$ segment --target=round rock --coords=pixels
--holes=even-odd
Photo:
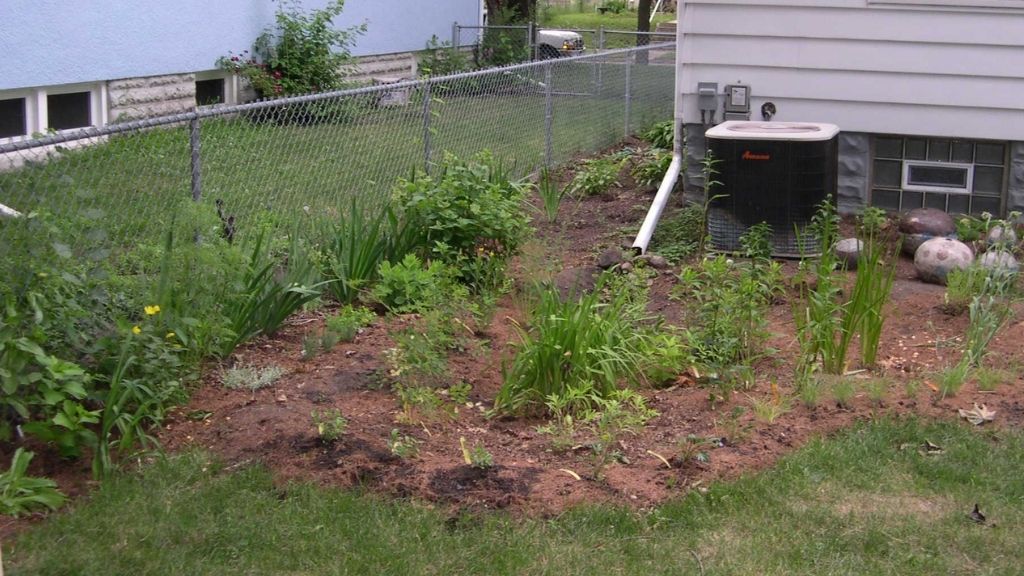
[[[902,234],[902,250],[905,255],[913,257],[916,253],[919,247],[925,242],[933,238],[931,235],[919,234]]]
[[[987,234],[986,239],[988,246],[1011,246],[1017,243],[1017,235],[1015,231],[1012,227],[999,225],[992,228]]]
[[[947,238],[933,238],[920,245],[914,256],[914,265],[919,277],[926,282],[945,284],[948,273],[955,268],[967,268],[973,262],[973,253],[967,245],[959,241]]]
[[[905,234],[921,234],[933,237],[944,237],[953,235],[956,230],[955,222],[949,214],[941,210],[933,208],[917,208],[906,213],[901,219],[899,225],[899,231]]]
[[[596,262],[597,267],[603,270],[608,270],[620,264],[626,260],[623,251],[618,248],[610,248],[600,254]]]
[[[600,269],[594,266],[586,266],[578,268],[572,267],[564,269],[556,275],[553,281],[555,286],[563,299],[573,299],[578,298],[594,290],[596,283],[601,271]]]
[[[840,261],[843,262],[848,270],[852,270],[856,269],[857,263],[860,253],[863,249],[863,242],[857,238],[847,238],[837,242],[834,248],[835,254]]]
[[[1015,257],[1009,252],[1005,250],[990,250],[979,257],[978,262],[980,266],[992,272],[1000,273],[1013,274],[1017,273],[1019,269],[1019,263]]]

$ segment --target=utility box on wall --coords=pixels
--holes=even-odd
[[[835,200],[839,127],[832,124],[730,121],[709,129],[705,134],[717,173],[712,179],[720,183],[708,192],[712,199],[709,207],[708,228],[712,247],[717,250],[731,252],[740,250],[739,237],[751,226],[765,221],[772,227],[772,255],[791,257],[814,254],[818,251],[817,238],[805,231],[818,206],[830,195]]]

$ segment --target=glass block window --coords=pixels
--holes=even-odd
[[[953,213],[965,213],[978,214],[986,211],[998,215],[1002,211],[1006,177],[1006,143],[934,138],[887,136],[876,136],[873,143],[872,184],[871,204],[888,210],[905,211],[922,207],[934,207]]]

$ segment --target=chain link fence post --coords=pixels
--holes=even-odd
[[[198,117],[194,117],[189,120],[189,137],[190,153],[191,175],[191,188],[192,200],[196,202],[200,201],[202,196],[201,187],[201,152],[200,129],[200,121]]]
[[[459,25],[456,20],[452,25],[451,46],[453,51],[457,51],[459,49],[460,35],[460,29]]]
[[[536,59],[536,47],[534,43],[534,37],[535,39],[534,31],[535,23],[531,21],[527,23],[526,36],[526,45],[529,51],[529,60],[532,61]]]
[[[550,167],[552,163],[553,153],[553,100],[552,77],[552,64],[549,59],[545,65],[545,70],[544,74],[545,82],[545,167]]]
[[[429,173],[430,169],[431,155],[431,104],[432,96],[431,83],[429,80],[424,83],[423,90],[423,132],[424,154],[424,170]]]
[[[598,60],[597,69],[597,94],[600,95],[603,87],[603,57]],[[605,44],[605,32],[604,27],[602,24],[598,29],[598,49],[599,53],[604,50]]]
[[[624,137],[629,137],[631,133],[630,129],[631,103],[631,83],[632,61],[632,54],[627,54],[625,59],[624,96]]]

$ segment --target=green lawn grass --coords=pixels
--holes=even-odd
[[[500,513],[483,513],[447,519],[434,507],[351,492],[320,489],[305,485],[275,486],[261,467],[227,472],[201,454],[174,456],[149,467],[141,476],[120,476],[88,498],[4,546],[4,556],[11,574],[705,574],[709,575],[870,574],[1018,574],[1024,563],[1024,534],[1016,528],[1024,521],[1024,436],[1019,432],[991,432],[953,423],[923,424],[913,421],[884,421],[859,426],[830,441],[815,441],[767,471],[735,482],[717,484],[645,513],[610,507],[581,508],[552,519],[514,519]],[[976,501],[990,520],[987,525],[975,524],[966,517]],[[926,439],[945,448],[943,454],[925,455],[916,450]]]
[[[595,10],[591,9],[580,12],[573,9],[553,9],[549,10],[549,17],[541,24],[546,27],[558,28],[598,29],[601,25],[610,30],[636,30],[638,22],[636,12],[625,11],[619,14],[607,13],[601,14]],[[652,32],[658,23],[671,21],[675,19],[675,14],[659,12],[651,24]]]

